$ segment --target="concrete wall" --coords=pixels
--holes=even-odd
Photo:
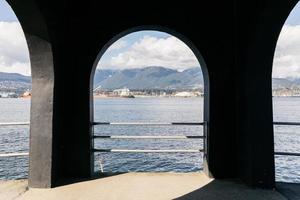
[[[231,1],[186,1],[181,3],[156,1],[136,3],[127,2],[107,2],[92,0],[83,1],[49,0],[9,0],[22,24],[30,47],[33,79],[33,91],[31,125],[30,187],[51,187],[66,179],[88,178],[92,174],[90,123],[92,119],[91,94],[90,84],[93,77],[94,64],[99,55],[100,50],[113,38],[120,33],[131,28],[141,26],[162,26],[178,32],[190,40],[201,53],[206,64],[209,77],[209,102],[206,108],[209,112],[206,116],[209,126],[208,154],[206,171],[216,178],[238,178],[251,185],[270,188],[274,186],[274,168],[271,81],[271,74],[273,55],[278,36],[285,19],[297,1],[289,0]]]

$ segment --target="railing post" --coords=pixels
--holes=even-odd
[[[91,143],[90,147],[91,145],[90,154],[90,159],[91,167],[90,165],[91,175],[93,176],[95,175],[95,171],[94,167],[95,163],[95,157],[93,149],[94,149],[94,138],[95,140],[94,135],[94,122],[91,122],[90,125],[90,130],[91,132],[90,137],[91,135],[90,141]]]
[[[203,157],[203,168],[204,172],[208,177],[212,177],[212,174],[210,172],[208,163],[209,157],[209,146],[208,148],[209,142],[209,132],[208,134],[209,128],[209,123],[206,121],[205,120],[203,126],[203,130],[204,138],[203,143],[204,147],[203,145],[204,150]]]

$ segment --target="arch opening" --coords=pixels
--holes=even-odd
[[[29,149],[29,130],[31,95],[31,73],[29,52],[24,32],[18,19],[13,10],[7,2],[2,0],[0,2],[0,98],[0,123],[2,124],[0,127],[0,154],[4,155],[9,155],[9,153],[16,153],[20,152],[24,153],[28,153]],[[28,177],[28,169],[29,161],[28,156],[21,156],[19,157],[2,157],[0,163],[1,172],[0,173],[0,179],[23,179]],[[20,123],[24,123],[26,125],[17,125]],[[13,125],[7,125],[7,123],[13,123]]]
[[[277,44],[273,63],[272,78],[273,111],[274,131],[275,153],[275,160],[276,182],[285,182],[300,183],[300,127],[296,124],[300,122],[300,83],[300,26],[300,3],[298,3],[291,12],[282,28]]]
[[[90,157],[94,163],[94,171],[113,172],[142,171],[165,171],[186,172],[203,170],[203,153],[191,152],[187,155],[183,150],[203,150],[205,145],[205,140],[200,140],[206,136],[208,128],[204,122],[208,122],[208,74],[203,58],[194,45],[186,38],[180,34],[167,28],[156,26],[142,26],[127,30],[119,34],[109,41],[101,50],[95,62],[91,76],[91,115],[91,120],[94,124],[93,131],[93,149],[104,151],[95,153]],[[176,153],[160,152],[160,150],[181,150]],[[192,139],[173,138],[178,136],[182,137],[189,136],[198,136]],[[174,125],[173,123],[192,123],[189,125]],[[117,153],[111,153],[116,149]],[[144,152],[150,150],[151,152]]]

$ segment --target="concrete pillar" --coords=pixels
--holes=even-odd
[[[52,165],[54,160],[53,157],[53,108],[54,80],[53,63],[51,45],[46,41],[35,36],[27,35],[27,41],[30,51],[30,55],[32,74],[32,94],[31,105],[30,128],[30,151],[29,174],[29,187],[41,187],[43,188],[52,186]]]

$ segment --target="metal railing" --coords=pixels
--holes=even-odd
[[[182,150],[182,149],[171,150],[167,149],[168,150],[161,150],[163,149],[158,150],[138,149],[95,149],[92,151],[97,152],[108,152],[125,153],[196,153],[203,152],[203,149],[186,149]]]
[[[19,153],[6,153],[0,154],[0,158],[3,157],[1,158],[6,157],[16,157],[29,156],[29,153],[27,152],[21,152]]]
[[[93,135],[92,139],[151,139],[190,139],[205,139],[205,135],[199,136],[186,136],[182,135],[168,136],[142,136],[138,135],[134,136],[118,135],[113,136],[105,135],[99,136],[101,135]],[[92,124],[93,126],[102,125],[140,125],[155,126],[178,125],[195,126],[199,126],[199,125],[203,126],[206,122],[182,122],[160,123],[155,123],[133,122],[93,122]],[[143,153],[187,153],[202,152],[205,150],[201,149],[175,150],[154,150],[124,149],[93,149],[93,152],[114,152]],[[4,153],[0,154],[0,158],[3,157],[10,157],[27,156],[30,154],[27,152],[20,152],[18,153]],[[3,126],[26,126],[31,124],[28,122],[8,122],[6,123],[0,123],[0,127]],[[300,126],[300,122],[273,122],[274,125],[293,126]],[[300,156],[300,153],[292,152],[273,152],[277,156]]]
[[[119,139],[123,140],[124,139],[130,140],[134,139],[138,140],[143,139],[151,139],[168,140],[172,140],[195,139],[205,139],[205,135],[198,136],[190,135],[192,136],[178,135],[160,135],[156,136],[150,135],[152,136],[144,135],[134,135],[130,136],[126,135],[93,135],[92,139]],[[175,149],[177,150],[171,149],[116,149],[97,149],[93,148],[93,152],[97,152],[128,153],[195,153],[204,152],[204,149]],[[131,126],[202,126],[206,123],[204,122],[176,122],[164,123],[156,122],[152,123],[142,122],[94,122],[93,121],[92,126],[104,126],[119,125],[124,126],[122,125]]]
[[[273,125],[289,126],[300,126],[300,123],[298,122],[273,122]],[[274,152],[274,155],[279,156],[300,156],[300,153],[292,152]]]
[[[274,125],[280,125],[295,126],[300,126],[300,123],[298,122],[273,122]]]
[[[30,125],[30,122],[9,122],[5,123],[0,123],[0,126],[25,126]]]
[[[137,136],[119,135],[108,136],[106,135],[104,136],[94,135],[93,138],[110,139],[203,139],[206,137],[202,136],[186,136],[182,135],[168,136]]]
[[[92,139],[149,139],[165,139],[169,140],[196,139],[204,139],[206,136],[194,136],[176,135],[168,136],[170,135],[156,136],[147,136],[135,135],[137,136],[119,135],[110,136],[108,135],[93,135]],[[93,152],[107,152],[130,153],[194,153],[203,152],[203,149],[180,149],[176,150],[154,149],[94,149],[93,147]],[[197,123],[195,122],[183,122],[161,123],[155,123],[133,122],[93,122],[92,124],[93,126],[102,125],[130,125],[130,126],[134,125],[139,126],[141,125],[146,126],[168,126],[172,125],[177,126],[203,126],[204,122]],[[0,158],[8,157],[12,157],[29,156],[29,152],[16,152],[14,153],[1,153]],[[31,124],[28,122],[9,122],[7,123],[0,123],[0,127],[3,126],[27,126]]]
[[[204,122],[177,122],[163,123],[157,122],[153,123],[141,122],[93,122],[92,125],[124,125],[136,125],[157,126],[174,125],[182,125],[191,126],[204,125]]]

